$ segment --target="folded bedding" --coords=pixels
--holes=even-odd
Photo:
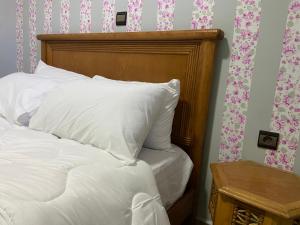
[[[0,225],[7,225],[98,225],[168,225],[169,223],[166,212],[161,203],[160,196],[150,166],[142,160],[137,160],[135,164],[130,166],[103,150],[87,145],[83,145],[71,140],[61,139],[46,133],[31,130],[27,128],[11,125],[1,118],[0,120]]]

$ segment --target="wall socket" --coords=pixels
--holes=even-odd
[[[277,150],[279,138],[279,133],[272,132],[266,131],[264,131],[260,130],[259,132],[258,143],[258,147],[264,148],[266,149]]]
[[[119,26],[126,26],[127,20],[127,11],[122,11],[124,12],[117,12],[116,17],[116,25]]]

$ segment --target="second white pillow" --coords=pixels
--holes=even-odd
[[[106,78],[102,76],[97,75],[92,78],[103,83],[118,84],[125,85],[134,86],[138,85],[143,86],[146,88],[149,86],[155,86],[163,88],[167,91],[166,97],[158,117],[156,121],[154,122],[152,127],[144,143],[144,147],[157,150],[163,150],[171,148],[171,135],[174,115],[177,104],[179,99],[180,93],[180,80],[174,79],[166,83],[152,83],[132,81],[127,81],[113,80]]]

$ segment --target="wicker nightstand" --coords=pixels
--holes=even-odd
[[[231,163],[220,163],[212,164],[211,168],[213,176],[213,182],[209,206],[209,208],[214,225],[300,225],[300,177],[296,175],[272,168],[268,167],[249,161],[240,161]]]

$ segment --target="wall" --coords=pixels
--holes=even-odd
[[[270,130],[270,120],[272,113],[276,81],[279,67],[282,45],[283,36],[286,22],[287,10],[290,1],[276,1],[275,5],[273,0],[266,0],[262,2],[262,19],[260,27],[260,39],[258,43],[255,61],[255,66],[247,115],[247,121],[245,133],[245,137],[242,155],[243,159],[256,161],[260,163],[264,163],[265,153],[263,149],[257,147],[258,130]],[[202,177],[200,205],[199,216],[202,220],[208,220],[208,214],[207,207],[212,179],[209,169],[209,163],[218,161],[220,141],[220,135],[222,123],[222,115],[224,111],[224,98],[228,73],[230,48],[232,46],[233,32],[233,27],[232,22],[234,18],[236,2],[235,0],[225,0],[227,1],[217,0],[215,8],[214,27],[220,27],[225,31],[226,37],[219,49],[219,59],[217,63],[217,69],[215,73],[215,80],[213,88],[213,95],[211,100],[209,124],[210,124],[206,140],[205,162],[203,166],[203,170],[206,175]],[[300,151],[298,147],[294,171],[300,175]]]
[[[16,58],[15,31],[16,33],[15,26],[16,21],[15,12],[15,2],[10,0],[5,0],[5,7],[1,6],[0,9],[0,64],[0,77],[4,76],[5,75],[16,71]]]
[[[243,48],[236,50],[237,41],[236,36],[240,29],[234,28],[234,24],[238,27],[238,22],[235,18],[237,12],[241,14],[241,10],[236,9],[242,5],[260,2],[260,0],[215,0],[215,6],[204,10],[208,10],[208,22],[203,26],[210,27],[209,19],[213,17],[212,26],[223,29],[225,33],[225,38],[220,45],[218,52],[210,109],[208,130],[206,140],[201,190],[198,217],[204,221],[209,221],[207,205],[211,181],[211,175],[209,169],[209,164],[223,158],[220,146],[231,138],[224,135],[224,123],[228,126],[233,126],[225,123],[233,115],[224,113],[225,105],[228,110],[228,105],[223,103],[234,93],[229,89],[232,79],[244,82],[241,88],[247,97],[242,98],[243,104],[230,105],[242,114],[244,127],[237,123],[233,124],[239,126],[235,131],[234,127],[232,132],[243,131],[237,142],[230,145],[238,151],[229,154],[228,161],[241,158],[264,163],[266,152],[256,146],[259,130],[269,130],[272,119],[273,111],[278,111],[273,102],[275,93],[280,89],[276,88],[278,71],[281,58],[282,45],[290,1],[263,0],[259,6],[261,10],[261,18],[257,17],[258,22],[253,19],[254,23],[258,23],[259,27],[251,27],[255,32],[256,28],[260,31],[257,41],[255,36],[249,45],[251,51],[247,57],[250,66],[238,65],[244,70],[233,78],[232,69],[236,67],[236,63],[231,55],[243,56]],[[191,29],[192,12],[195,11],[194,0],[181,0],[174,1],[168,0],[160,0],[156,1],[144,0],[141,15],[141,30],[146,31],[159,29],[162,22],[166,24],[167,29]],[[126,27],[119,27],[115,28],[113,24],[107,24],[111,15],[114,15],[114,10],[103,10],[103,1],[113,3],[108,6],[121,12],[127,9],[127,0],[121,0],[112,1],[106,0],[93,0],[91,10],[91,26],[89,31],[95,32],[108,31],[127,31]],[[284,168],[300,174],[300,151],[298,146],[299,116],[295,110],[295,130],[288,133],[283,129],[287,137],[294,135],[295,147],[294,151],[298,153],[298,157],[291,156],[287,163],[295,166]],[[30,28],[27,22],[29,18],[29,4],[24,4],[24,45],[24,71],[30,71],[30,61],[29,54],[30,50],[29,41]],[[72,0],[70,7],[70,23],[69,32],[77,32],[81,30],[79,13],[80,9],[80,0]],[[61,0],[53,0],[52,26],[52,33],[61,32],[60,13]],[[169,2],[169,11],[174,6],[174,19],[157,17],[159,11],[157,2]],[[42,1],[37,1],[37,18],[36,25],[37,33],[44,33],[43,25],[44,17],[43,11],[44,5]],[[297,76],[300,72],[296,65],[292,74],[296,77],[291,81],[298,82]],[[285,110],[290,109],[291,105],[299,106],[299,102],[295,101],[285,106]],[[299,13],[300,5],[299,1],[294,0],[295,6],[294,10]],[[214,0],[204,0],[211,7]],[[284,149],[284,143],[280,143],[280,149]],[[37,46],[37,55],[39,55],[39,46]],[[299,52],[292,53],[299,57]],[[204,2],[201,0],[195,1],[199,3]],[[140,26],[135,24],[138,31]],[[294,26],[299,28],[298,23]],[[294,86],[293,91],[298,89]],[[277,157],[286,156],[282,154]]]

